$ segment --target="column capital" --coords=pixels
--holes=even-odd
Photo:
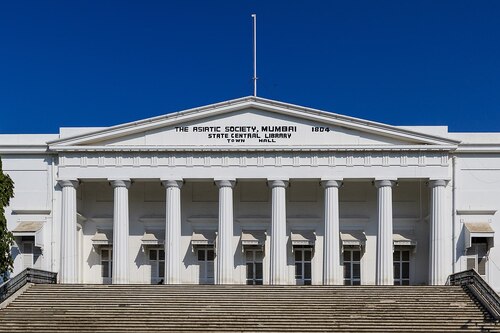
[[[289,181],[287,180],[273,180],[269,179],[268,182],[268,186],[272,188],[278,187],[282,187],[284,188],[288,187],[289,183]]]
[[[162,179],[161,181],[162,185],[166,188],[174,187],[175,188],[182,188],[183,184],[183,180],[166,180]]]
[[[219,187],[217,188],[228,187],[234,188],[236,181],[233,179],[216,179],[214,180],[215,184]]]
[[[127,189],[130,187],[131,183],[130,179],[108,179],[108,180],[110,184],[113,188],[120,187],[126,187]]]
[[[321,184],[324,188],[328,188],[333,187],[339,188],[342,186],[343,182],[342,180],[336,180],[330,179],[332,180],[323,180],[322,179]]]
[[[444,179],[433,179],[428,181],[428,186],[432,188],[433,187],[441,186],[446,187],[449,181],[450,180]]]
[[[57,181],[60,186],[63,187],[72,187],[76,189],[79,185],[79,180],[75,179],[61,179]]]
[[[374,181],[374,185],[376,188],[387,187],[392,187],[398,183],[394,180],[385,179],[383,180],[376,180]]]

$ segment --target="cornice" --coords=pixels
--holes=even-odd
[[[500,153],[500,144],[460,144],[455,151],[455,153],[465,153],[463,154],[472,153]]]
[[[56,154],[56,152],[50,151],[49,152],[48,145],[44,144],[45,145],[0,145],[0,154],[30,154],[35,153],[39,154],[54,155]]]
[[[126,146],[57,146],[52,147],[53,151],[60,152],[180,152],[203,151],[211,152],[216,151],[252,152],[259,151],[295,151],[299,152],[308,151],[322,151],[326,152],[331,151],[346,152],[350,151],[361,152],[368,151],[372,152],[391,151],[454,151],[458,147],[454,145],[386,145],[382,146],[378,145],[345,145],[311,146],[275,146],[271,147],[255,146],[159,146],[149,146],[130,145]]]

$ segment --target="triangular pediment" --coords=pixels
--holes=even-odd
[[[383,124],[255,97],[247,97],[239,99],[134,122],[115,126],[50,142],[50,148],[54,150],[62,150],[66,148],[95,149],[146,149],[150,148],[161,149],[215,149],[222,148],[247,149],[290,148],[331,149],[343,147],[374,147],[437,146],[454,146],[459,142]]]

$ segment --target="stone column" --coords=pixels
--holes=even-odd
[[[78,273],[77,264],[78,260],[77,251],[77,218],[76,195],[76,190],[79,184],[77,180],[59,180],[58,182],[62,189],[61,243],[61,265],[59,274],[60,282],[63,283],[78,283]]]
[[[182,180],[163,180],[162,183],[166,190],[166,204],[165,237],[165,277],[164,284],[178,284],[181,282],[180,277],[180,266],[182,261],[180,251],[181,229],[181,189],[183,184]]]
[[[325,190],[324,198],[325,206],[325,220],[324,231],[323,258],[323,285],[343,285],[343,276],[341,271],[340,258],[340,245],[339,216],[339,203],[338,190],[342,183],[340,180],[326,180],[321,182]]]
[[[230,284],[234,283],[233,279],[234,263],[234,253],[232,244],[233,236],[233,187],[236,181],[232,180],[216,180],[215,182],[219,189],[219,205],[218,228],[217,245],[216,249],[217,253],[217,264],[215,278],[215,284]]]
[[[129,283],[129,269],[128,264],[129,260],[128,249],[129,227],[129,207],[128,190],[131,184],[130,180],[110,180],[110,184],[114,189],[114,203],[113,226],[113,249],[112,258],[113,262],[112,275],[112,284],[125,284]]]
[[[430,222],[430,244],[429,277],[429,285],[444,285],[451,271],[450,268],[452,264],[450,251],[451,249],[450,239],[452,238],[451,233],[448,233],[448,227],[451,223],[446,204],[446,192],[447,180],[432,180],[428,182],[431,189]]]
[[[376,275],[376,285],[394,285],[393,260],[393,223],[392,200],[392,186],[394,186],[396,182],[391,180],[376,180],[374,183],[378,190],[378,225]]]
[[[269,185],[272,191],[272,208],[271,231],[270,272],[270,285],[283,285],[288,284],[287,259],[286,228],[286,188],[288,185],[288,181],[282,180],[273,180],[268,182]]]

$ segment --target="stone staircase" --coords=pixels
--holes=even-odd
[[[0,312],[0,332],[87,332],[216,331],[319,332],[323,331],[348,332],[455,332],[459,331],[482,332],[500,332],[500,323],[493,322],[489,316],[460,286],[355,286],[253,286],[237,285],[215,286],[191,285],[73,285],[41,284],[31,286]]]

